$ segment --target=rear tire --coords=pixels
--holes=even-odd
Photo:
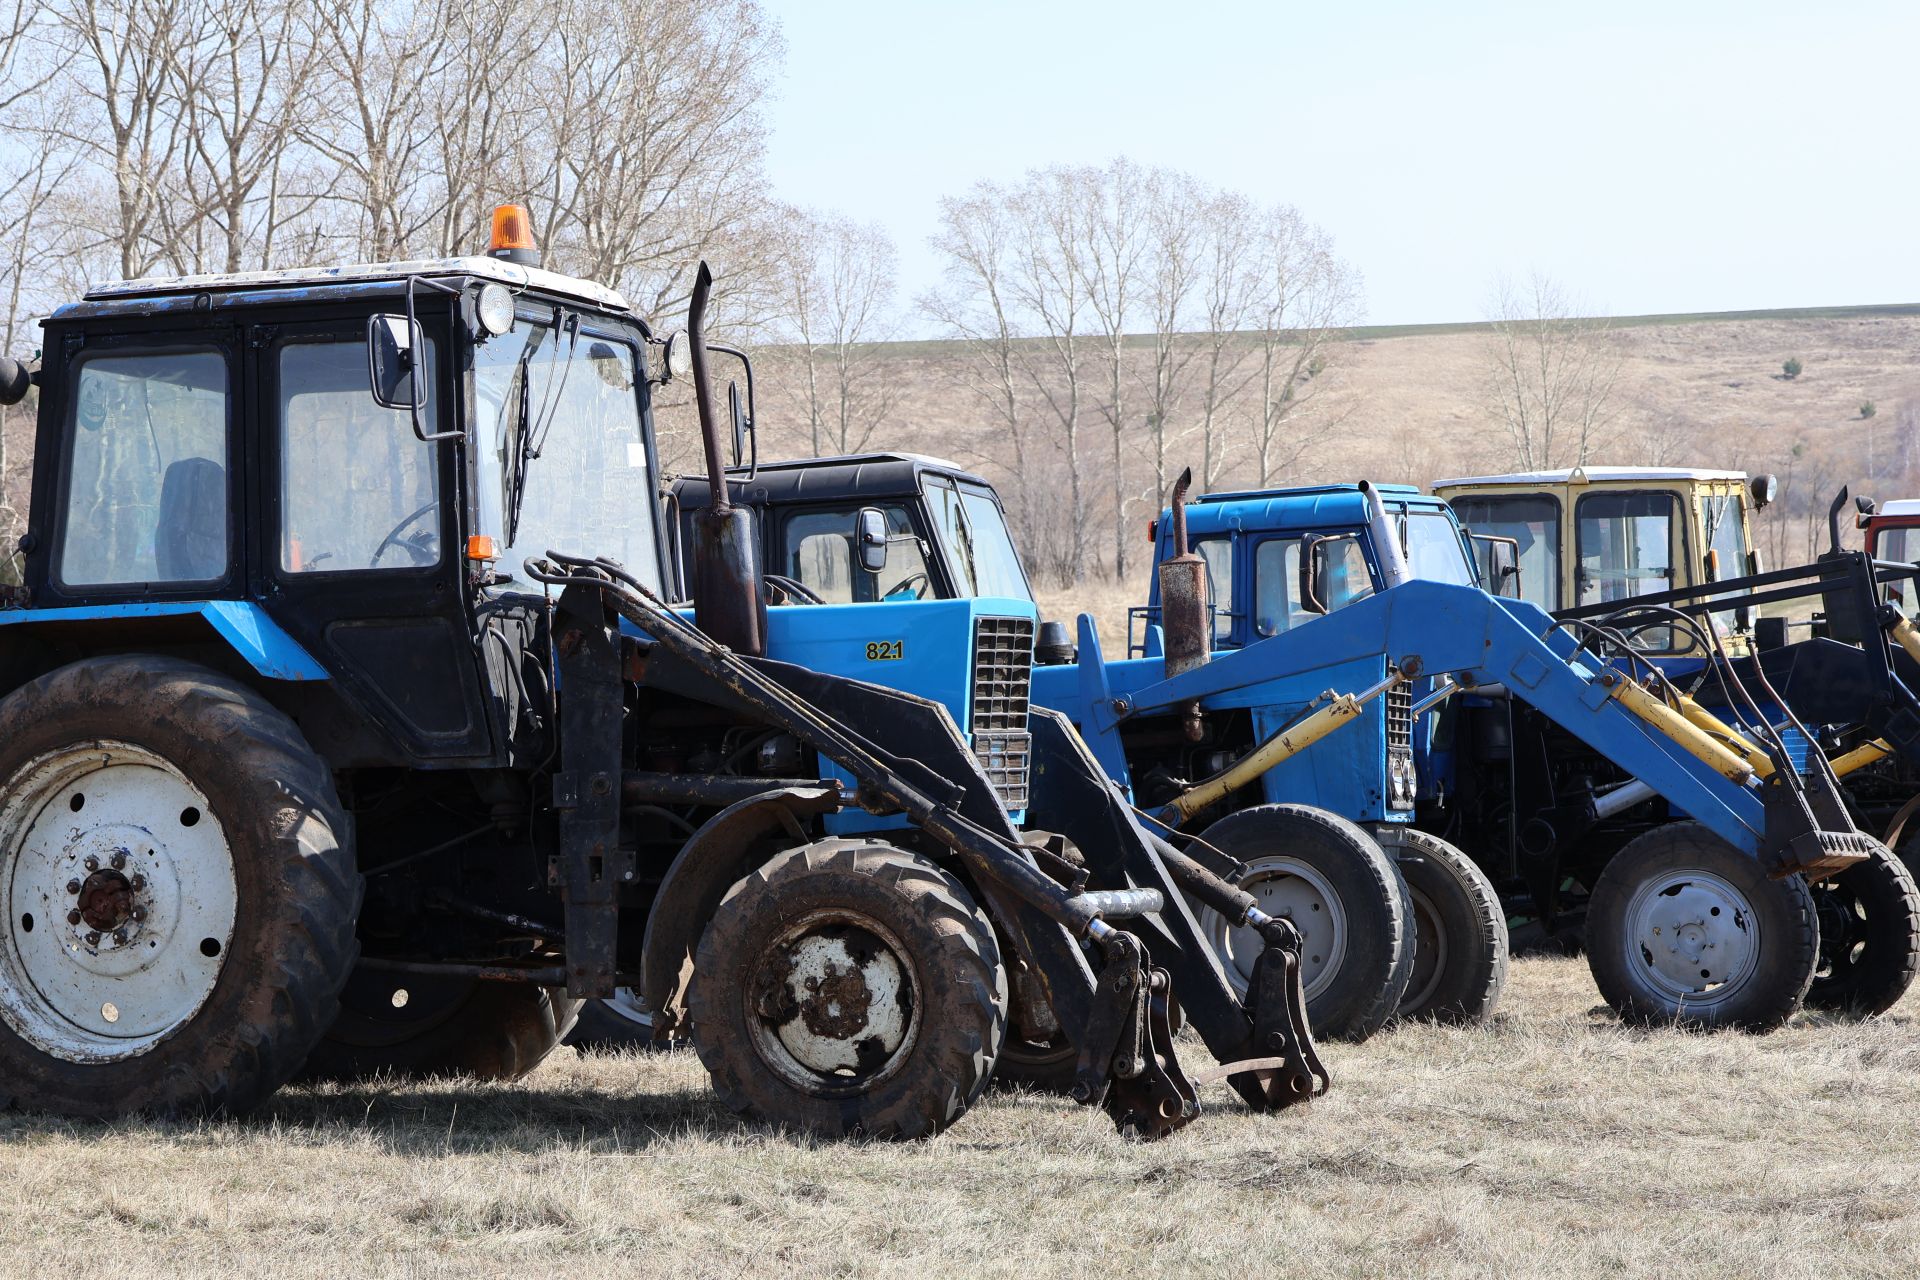
[[[828,1137],[914,1138],[928,1136],[955,1122],[978,1098],[991,1078],[1006,1030],[1007,982],[993,928],[956,879],[918,854],[875,841],[831,839],[784,851],[734,885],[709,921],[698,947],[689,1001],[694,1045],[723,1104],[736,1113]]]
[[[22,1106],[76,1116],[247,1111],[294,1074],[331,1022],[357,953],[355,922],[363,884],[330,772],[290,719],[248,688],[202,667],[169,658],[134,656],[88,659],[40,677],[0,701],[0,954],[0,1088]]]
[[[1461,850],[1434,836],[1399,824],[1374,827],[1373,834],[1405,879],[1413,911],[1414,945],[1413,973],[1395,1016],[1458,1025],[1481,1023],[1491,1015],[1503,994],[1508,975],[1509,941],[1505,917],[1492,882]]]
[[[1608,862],[1595,883],[1588,910],[1586,940],[1589,965],[1603,997],[1627,1023],[1767,1032],[1784,1024],[1800,1006],[1814,975],[1819,946],[1813,899],[1803,878],[1769,879],[1759,863],[1694,822],[1661,825],[1633,839]]]
[[[1877,843],[1872,858],[1811,886],[1819,923],[1819,965],[1806,997],[1807,1007],[1854,1017],[1867,1017],[1887,1011],[1903,997],[1920,973],[1920,891],[1909,868],[1889,850]]]
[[[1306,989],[1308,1017],[1314,1036],[1359,1042],[1368,1038],[1393,1016],[1408,986],[1414,961],[1412,916],[1407,886],[1393,862],[1374,839],[1350,821],[1304,805],[1269,804],[1238,811],[1210,826],[1200,838],[1247,868],[1237,882],[1271,914],[1290,919],[1302,935],[1301,976]],[[1232,929],[1219,913],[1202,906],[1197,913],[1202,935],[1217,949],[1232,988],[1243,997],[1264,942],[1251,927]]]
[[[340,1015],[302,1068],[300,1080],[348,1082],[386,1074],[405,1079],[460,1077],[502,1081],[516,1080],[534,1070],[572,1028],[582,1002],[567,997],[563,989],[521,984],[407,974],[357,967],[342,994]]]

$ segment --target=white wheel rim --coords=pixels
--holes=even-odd
[[[760,1057],[789,1082],[815,1096],[845,1096],[869,1091],[894,1074],[910,1055],[920,1025],[921,991],[906,948],[888,928],[858,912],[822,909],[793,922],[774,940],[757,964],[748,991],[747,1025]]]
[[[1655,992],[1677,1005],[1698,1008],[1729,1000],[1740,992],[1757,967],[1763,943],[1759,922],[1748,896],[1722,877],[1703,871],[1681,869],[1649,878],[1637,888],[1628,903],[1624,943],[1629,965]]]
[[[0,889],[9,913],[0,952],[0,1017],[16,1033],[55,1057],[74,1062],[113,1062],[143,1054],[185,1025],[207,1001],[224,967],[236,916],[237,887],[229,842],[203,794],[175,766],[146,749],[116,741],[92,741],[40,756],[8,781],[0,807]]]
[[[653,1024],[652,1013],[636,988],[623,986],[616,988],[612,997],[602,1001],[603,1008],[616,1015],[643,1028],[651,1028]]]
[[[1288,919],[1301,934],[1301,977],[1307,1000],[1313,1000],[1332,983],[1343,965],[1348,926],[1341,900],[1322,871],[1293,857],[1270,856],[1250,860],[1236,886],[1252,895],[1266,913]],[[1210,908],[1202,909],[1200,921],[1202,932],[1219,956],[1230,984],[1244,998],[1250,985],[1254,965],[1266,944],[1258,930],[1250,926],[1229,927],[1225,917]]]

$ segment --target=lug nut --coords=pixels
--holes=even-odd
[[[84,863],[85,868],[90,871],[98,870],[99,862],[96,856],[90,855],[85,858]]]
[[[97,945],[101,938],[101,934],[97,931],[91,931],[86,934],[85,939],[88,945]]]
[[[136,874],[131,880],[131,887],[137,891],[146,888],[146,881],[143,875]]]
[[[128,933],[125,928],[115,929],[112,935],[114,942],[118,944],[124,944],[128,938]]]
[[[76,895],[80,892],[82,887],[81,882],[77,879],[70,879],[66,887],[68,893]]]
[[[67,920],[70,925],[78,925],[82,919],[82,914],[77,910],[70,910],[67,916]]]
[[[147,915],[146,909],[141,906],[134,906],[131,910],[130,914],[132,919],[136,921],[144,921]]]
[[[111,858],[111,867],[116,870],[124,867],[128,858],[124,851],[116,851]]]

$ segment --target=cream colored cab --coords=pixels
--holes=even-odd
[[[1744,472],[1712,469],[1589,466],[1559,470],[1450,479],[1435,483],[1434,493],[1450,503],[1462,524],[1475,534],[1513,538],[1518,546],[1521,597],[1550,611],[1614,602],[1627,606],[1634,598],[1703,585],[1760,571],[1750,536],[1749,509],[1772,499],[1772,476],[1750,483]],[[1650,626],[1633,636],[1636,647],[1653,654],[1685,654],[1699,648],[1688,634],[1671,626]],[[1732,605],[1711,615],[1714,627],[1735,650],[1746,648],[1751,626],[1745,610]]]

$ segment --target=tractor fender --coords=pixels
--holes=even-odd
[[[123,637],[143,619],[197,617],[261,677],[285,681],[316,681],[329,679],[329,672],[258,605],[244,600],[191,600],[0,610],[0,627],[22,627],[33,633],[46,629],[81,635],[110,628]]]
[[[809,840],[803,820],[840,809],[843,803],[841,790],[830,785],[777,788],[728,806],[694,832],[670,864],[648,915],[642,950],[641,993],[653,1017],[653,1036],[658,1043],[671,1038],[682,1026],[697,947],[710,917],[730,888],[753,869],[752,851],[760,837],[784,827],[796,845]],[[768,857],[779,850],[767,848]]]

